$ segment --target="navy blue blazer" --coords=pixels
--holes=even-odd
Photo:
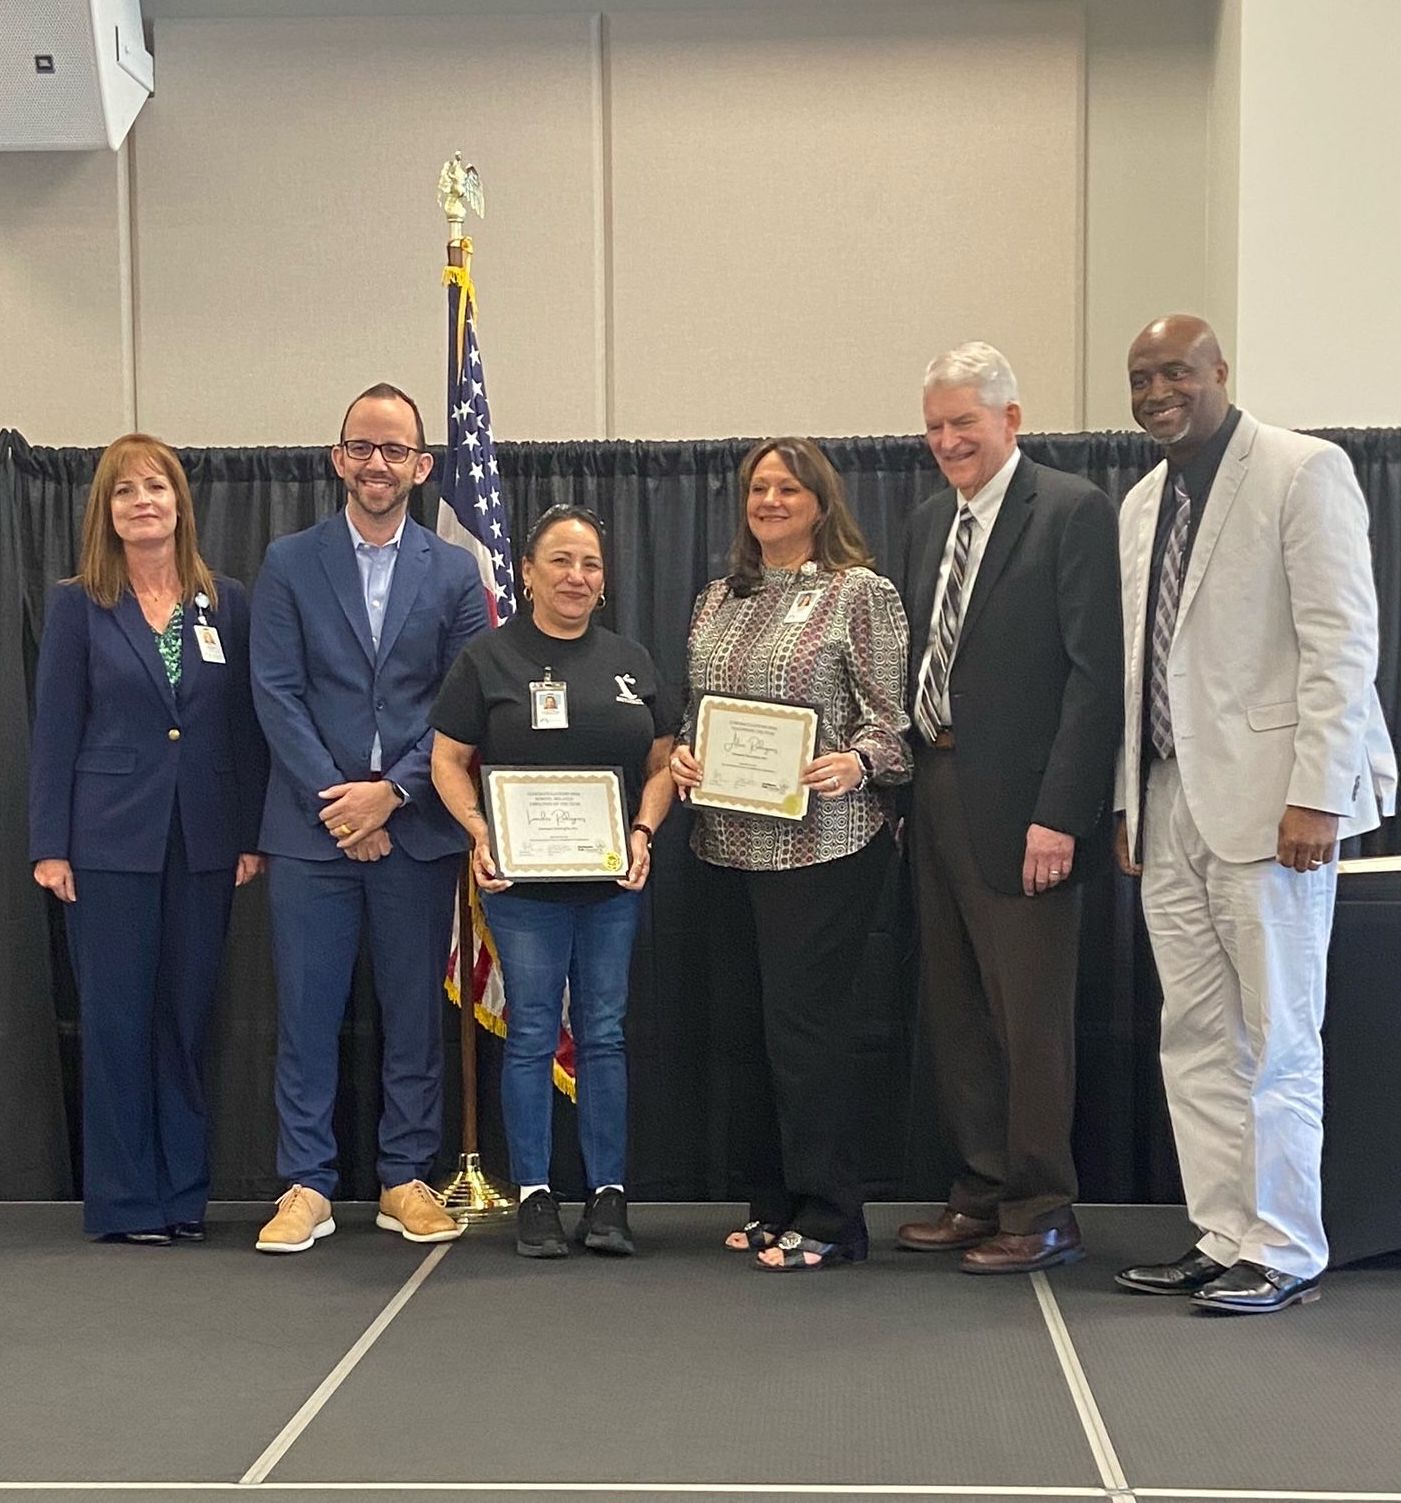
[[[430,860],[466,849],[466,835],[442,804],[431,782],[429,713],[448,669],[469,637],[489,625],[478,565],[464,549],[448,544],[410,518],[406,519],[376,653],[349,528],[342,511],[307,530],[276,540],[268,548],[254,592],[251,639],[253,698],[271,753],[271,768],[259,847],[268,853],[318,861],[344,858],[318,818],[325,804],[318,791],[340,783],[367,779],[375,734],[381,738],[383,776],[403,786],[411,801],[391,815],[387,829],[393,843],[415,860]]]
[[[219,606],[204,613],[219,633],[226,663],[205,662],[193,637],[199,608],[185,607],[180,685],[172,690],[150,627],[130,590],[110,610],[95,603],[79,583],[62,582],[51,592],[37,670],[30,785],[30,859],[66,858],[74,868],[155,873],[164,867],[171,820],[177,801],[189,869],[200,873],[234,866],[240,853],[257,851],[258,818],[266,780],[266,750],[253,715],[248,666],[249,609],[241,584],[218,577]]]

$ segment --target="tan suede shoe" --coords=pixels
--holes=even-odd
[[[262,1229],[255,1245],[258,1251],[273,1253],[297,1253],[311,1248],[314,1242],[333,1233],[336,1229],[330,1201],[318,1192],[302,1185],[294,1185],[277,1200],[277,1213]]]
[[[448,1215],[430,1188],[420,1180],[413,1180],[404,1184],[382,1190],[375,1224],[380,1228],[400,1233],[407,1240],[417,1243],[434,1243],[455,1240],[465,1228]]]

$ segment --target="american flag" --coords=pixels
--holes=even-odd
[[[459,268],[449,268],[445,276],[448,287],[448,442],[440,493],[437,536],[474,554],[485,589],[491,627],[509,620],[516,608],[512,552],[468,279]],[[507,1034],[506,1001],[498,957],[476,886],[469,879],[472,963],[468,993],[477,1023],[499,1036]],[[567,1022],[567,989],[553,1074],[557,1089],[575,1099],[574,1044]],[[462,939],[455,916],[453,943],[444,987],[456,1005],[463,1005]]]
[[[482,575],[492,627],[499,625],[516,612],[512,552],[486,391],[470,296],[462,285],[449,283],[448,441],[439,506],[437,535],[472,552]]]

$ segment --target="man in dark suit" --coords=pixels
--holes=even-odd
[[[1088,481],[1033,463],[1018,452],[1020,416],[1015,376],[1003,356],[987,344],[972,342],[937,358],[925,374],[926,440],[949,486],[916,509],[907,532],[899,582],[911,629],[910,689],[916,766],[909,839],[919,925],[921,1018],[942,1107],[961,1165],[939,1221],[901,1226],[899,1244],[916,1251],[963,1249],[961,1268],[970,1273],[1027,1272],[1080,1258],[1080,1235],[1072,1210],[1077,1184],[1070,1143],[1074,1104],[1074,1022],[1082,880],[1107,861],[1110,795],[1122,706],[1122,658],[1115,513],[1106,496]]]
[[[383,1033],[383,1104],[379,1128],[380,1226],[418,1242],[449,1240],[460,1232],[423,1182],[440,1143],[442,1080],[441,995],[464,833],[441,804],[431,780],[429,714],[445,674],[468,638],[488,623],[475,562],[407,517],[410,494],[432,469],[421,418],[413,401],[392,385],[376,385],[352,402],[330,457],[347,495],[344,511],[309,529],[271,544],[253,598],[251,657],[255,703],[271,750],[272,766],[260,842],[267,855],[280,1011],[276,1095],[279,1118],[278,1172],[290,1185],[256,1244],[265,1252],[300,1252],[335,1229],[330,1202],[337,1182],[332,1117],[337,1081],[338,1041],[361,932],[367,921]]]

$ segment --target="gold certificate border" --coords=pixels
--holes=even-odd
[[[818,714],[813,707],[787,705],[770,701],[709,694],[704,694],[698,707],[695,756],[703,769],[709,742],[712,712],[718,709],[780,720],[804,722],[806,734],[804,763],[812,760],[816,741]],[[797,821],[806,815],[811,789],[801,784],[796,792],[785,796],[781,802],[747,798],[741,795],[706,795],[700,787],[691,791],[691,802],[698,807],[754,813]]]
[[[500,875],[511,880],[602,880],[624,878],[628,868],[627,841],[622,809],[620,772],[611,768],[577,769],[494,768],[483,768],[491,813],[494,853]],[[601,784],[607,785],[608,814],[614,847],[604,852],[600,862],[584,861],[569,863],[527,863],[507,865],[504,854],[512,849],[512,832],[507,814],[505,792],[511,787],[531,784],[555,786]]]

